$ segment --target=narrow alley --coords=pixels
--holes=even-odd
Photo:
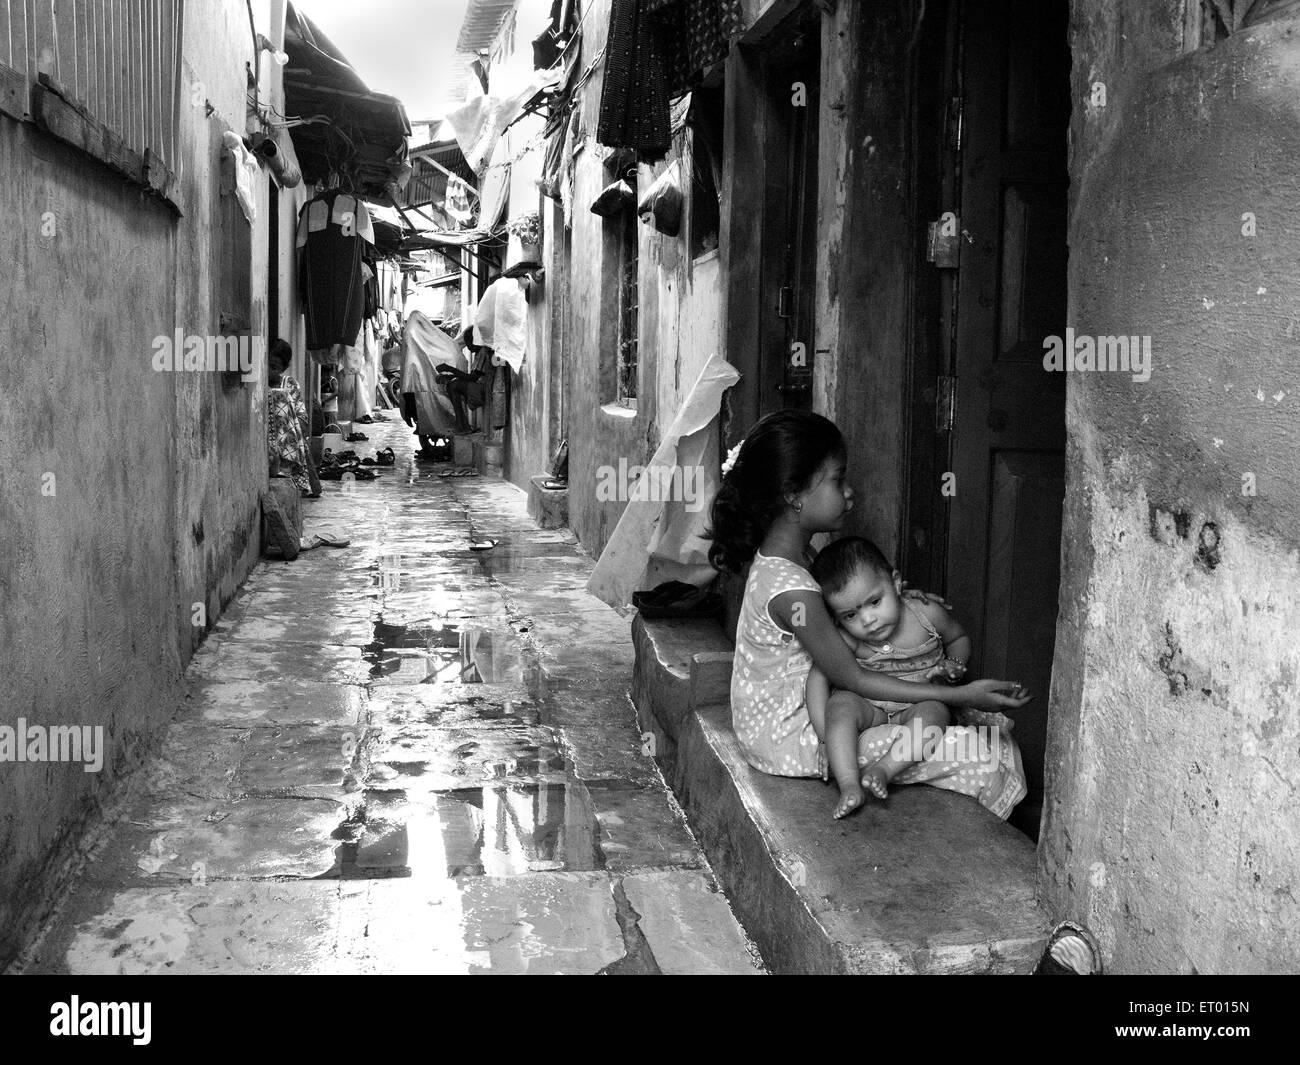
[[[0,0],[0,973],[55,978],[12,982],[18,1038],[130,1038],[188,1054],[233,1002],[273,1002],[268,1035],[240,1023],[240,1053],[316,1049],[287,1018],[323,984],[294,976],[501,975],[1120,975],[1070,988],[1072,1045],[1154,1033],[1140,1014],[1194,1013],[1171,978],[1300,974],[1300,0]],[[327,982],[389,1020],[447,1010],[427,980]],[[1061,986],[1032,981],[986,998],[989,1029],[1009,993],[1042,1026],[1056,1021]],[[1250,1013],[1253,984],[1203,992],[1200,1013]],[[256,984],[121,981],[120,975],[280,975]],[[1272,1024],[1267,1003],[1214,1035],[1252,1036]],[[460,1027],[495,1034],[501,1009],[481,1002]]]
[[[396,419],[369,428],[369,451],[392,445],[398,464],[371,483],[326,482],[322,498],[303,502],[307,531],[345,527],[351,544],[305,551],[292,563],[264,559],[188,667],[185,699],[161,747],[26,968],[35,973],[756,973],[762,971],[643,742],[628,695],[633,660],[627,621],[581,589],[592,566],[568,531],[541,532],[525,514],[523,493],[498,479],[439,477],[448,467],[414,462],[410,432]],[[469,548],[485,538],[499,541],[488,551]]]

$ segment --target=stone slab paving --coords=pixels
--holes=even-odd
[[[409,431],[396,420],[366,428],[368,449],[393,445],[399,464],[372,483],[326,482],[322,499],[303,503],[309,530],[329,526],[351,537],[350,547],[307,551],[292,563],[263,561],[224,612],[189,666],[185,698],[156,756],[131,781],[132,799],[51,923],[25,971],[80,973],[762,973],[762,968],[652,759],[628,698],[634,659],[628,621],[584,591],[593,564],[567,530],[538,531],[525,512],[526,493],[496,479],[439,479],[440,466],[414,462]],[[469,543],[485,536],[499,541],[490,552],[473,552]]]

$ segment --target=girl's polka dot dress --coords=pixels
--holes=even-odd
[[[764,556],[761,552],[755,556],[747,579],[737,631],[731,693],[733,727],[747,759],[754,768],[777,776],[818,777],[817,755],[819,742],[809,718],[805,698],[805,685],[813,662],[794,635],[778,627],[767,610],[772,599],[784,592],[806,590],[821,595],[820,588],[807,570],[784,558]]]

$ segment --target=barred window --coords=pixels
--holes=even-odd
[[[637,214],[630,210],[622,212],[622,234],[620,259],[619,263],[617,401],[624,406],[635,406],[637,397],[639,308],[638,281],[639,266],[638,247],[639,236]],[[628,178],[635,192],[635,178]]]
[[[167,191],[175,169],[183,0],[0,0],[0,109],[19,119],[32,118],[53,133],[160,192]]]

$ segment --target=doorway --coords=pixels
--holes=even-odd
[[[1002,677],[1028,685],[1036,699],[1014,717],[1030,790],[1011,822],[1036,839],[1041,814],[1047,709],[1056,626],[1065,448],[1065,379],[1042,371],[1043,338],[1064,335],[1066,308],[1069,89],[1068,0],[1011,0],[989,5],[962,0],[939,0],[927,11],[916,87],[914,189],[919,212],[910,399],[908,518],[901,552],[908,577],[920,586],[944,591],[973,640],[972,675]]]
[[[756,45],[739,45],[729,58],[725,96],[722,230],[723,283],[728,292],[726,311],[727,357],[743,376],[730,394],[727,439],[738,440],[760,417],[780,409],[812,409],[815,348],[815,325],[821,36],[821,14],[815,5],[803,5]]]

